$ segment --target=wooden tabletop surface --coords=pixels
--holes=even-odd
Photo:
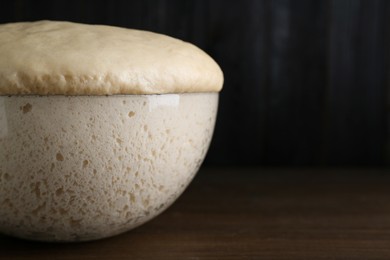
[[[390,259],[390,169],[328,169],[246,168],[202,168],[195,179],[186,191],[172,207],[150,222],[134,230],[118,236],[94,242],[67,244],[40,243],[20,240],[0,235],[0,259],[192,259],[384,259]]]

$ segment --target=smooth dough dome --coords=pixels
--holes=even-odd
[[[54,21],[12,23],[0,25],[0,95],[23,95],[27,94],[44,95],[104,95],[127,94],[151,94],[205,92],[217,92],[221,90],[223,83],[223,74],[216,62],[196,46],[168,36],[150,32],[102,25],[92,25]]]

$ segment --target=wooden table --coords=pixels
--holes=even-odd
[[[0,259],[193,259],[369,259],[390,259],[390,169],[322,169],[252,168],[203,168],[188,189],[174,205],[154,220],[134,230],[119,236],[94,242],[71,244],[57,244],[30,242],[0,235]]]

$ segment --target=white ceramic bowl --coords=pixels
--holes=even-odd
[[[99,239],[127,231],[146,222],[163,211],[181,194],[192,179],[203,161],[211,139],[217,113],[218,93],[189,93],[187,94],[87,96],[0,96],[0,232],[23,238],[47,241],[81,241]]]

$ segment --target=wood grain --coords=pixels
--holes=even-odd
[[[365,259],[390,259],[390,176],[387,169],[320,169],[246,168],[204,168],[180,199],[167,211],[152,221],[134,230],[112,238],[87,243],[63,244],[37,243],[0,236],[0,259],[228,259]]]

